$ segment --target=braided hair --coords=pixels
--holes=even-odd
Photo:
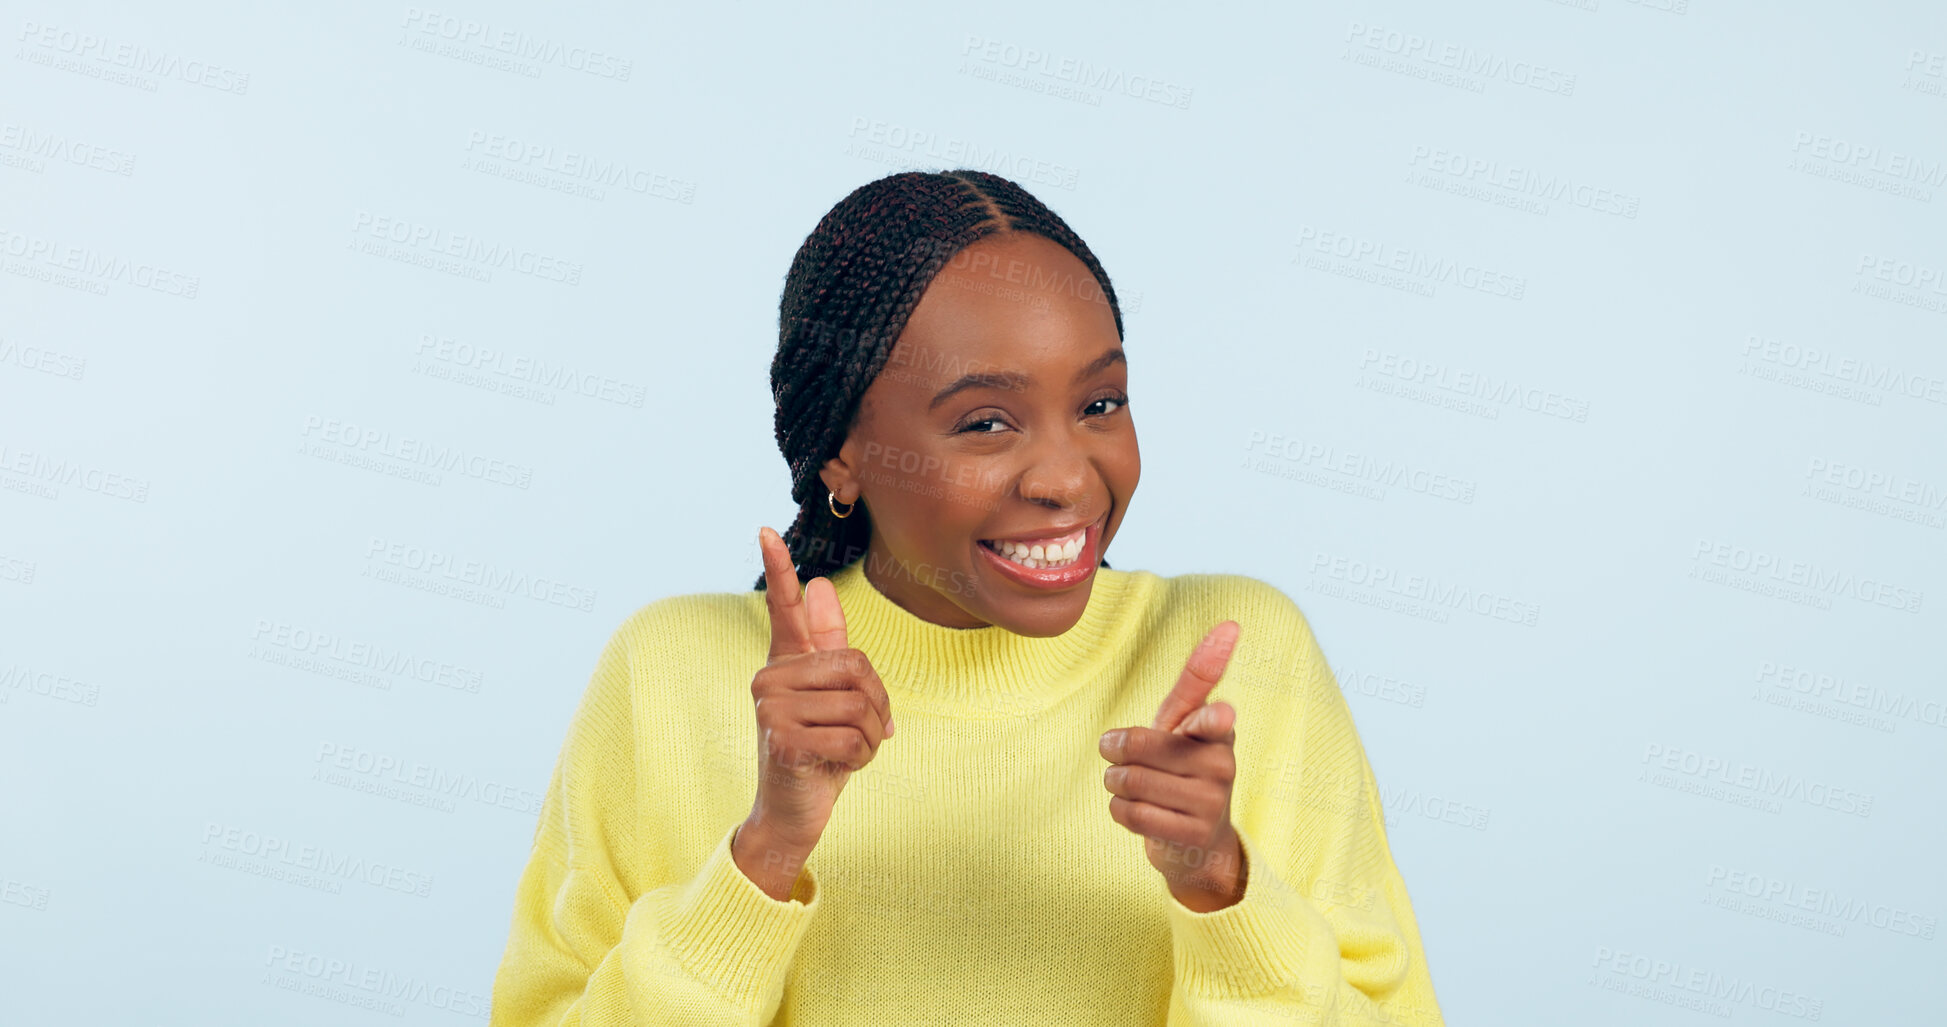
[[[1014,181],[986,172],[965,169],[942,172],[901,171],[857,188],[828,211],[797,252],[789,270],[780,301],[779,346],[769,373],[775,405],[775,436],[792,474],[792,498],[800,505],[796,519],[783,535],[801,583],[842,569],[865,553],[872,529],[869,509],[838,519],[828,507],[819,471],[839,450],[853,426],[864,392],[882,369],[906,323],[932,279],[961,249],[981,239],[1013,232],[1035,233],[1063,246],[1086,265],[1107,300],[1120,338],[1124,324],[1111,282],[1092,252],[1058,215]],[[753,588],[764,591],[767,578],[760,574]]]

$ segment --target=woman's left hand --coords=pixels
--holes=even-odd
[[[1104,773],[1111,818],[1145,839],[1146,858],[1163,875],[1175,900],[1194,911],[1207,912],[1233,905],[1242,896],[1246,878],[1242,847],[1228,814],[1234,774],[1235,709],[1228,702],[1205,703],[1226,668],[1240,628],[1234,620],[1213,626],[1189,658],[1176,684],[1161,705],[1151,727],[1126,727],[1105,732],[1099,743],[1100,754],[1112,764]]]

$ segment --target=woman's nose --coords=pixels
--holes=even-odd
[[[1064,509],[1086,505],[1090,499],[1089,486],[1092,471],[1086,448],[1064,439],[1049,441],[1034,448],[1020,479],[1020,490],[1023,499],[1057,509]]]

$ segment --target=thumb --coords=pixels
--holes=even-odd
[[[1156,730],[1175,731],[1184,719],[1201,707],[1222,676],[1229,661],[1241,627],[1237,622],[1228,619],[1211,628],[1188,659],[1174,687],[1160,705],[1152,726]]]
[[[826,576],[812,578],[806,587],[807,620],[810,638],[814,648],[820,650],[844,649],[848,647],[847,629],[844,615],[833,584]]]

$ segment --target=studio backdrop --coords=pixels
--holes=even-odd
[[[1411,0],[1293,5],[682,5],[21,3],[6,4],[0,99],[0,1020],[10,1023],[482,1023],[548,775],[604,641],[631,612],[662,596],[750,589],[759,527],[794,515],[767,383],[784,272],[820,215],[854,187],[897,170],[977,168],[1020,181],[1087,238],[1121,296],[1144,477],[1108,559],[1119,571],[1246,573],[1284,589],[1309,617],[1364,738],[1445,1016],[1454,1024],[1918,1023],[1938,1016],[1947,676],[1947,8],[1917,1],[1850,5],[1713,0]]]

